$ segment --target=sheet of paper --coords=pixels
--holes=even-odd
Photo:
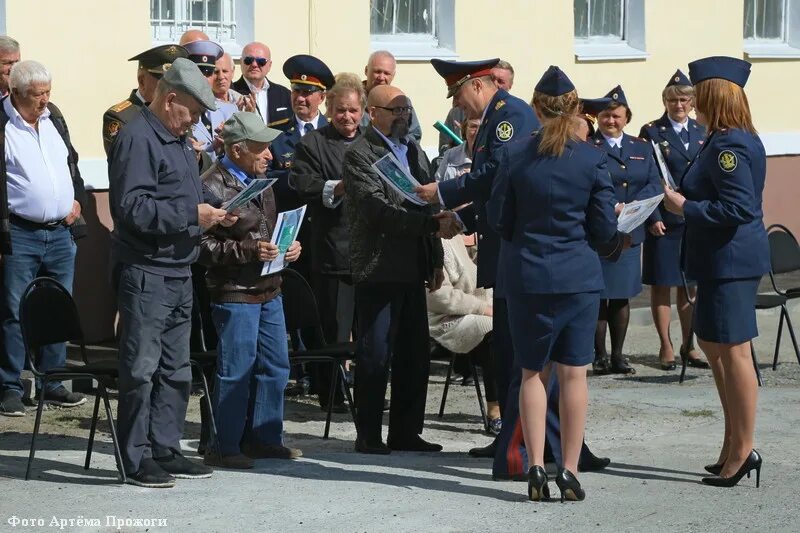
[[[668,187],[674,191],[678,189],[668,168],[662,152],[658,145],[655,141],[650,141],[653,147],[656,160],[663,180]]]
[[[665,195],[660,193],[659,195],[649,198],[632,202],[624,205],[623,209],[618,218],[618,231],[625,233],[630,233],[644,222],[649,216],[658,206]]]
[[[253,199],[258,197],[264,191],[273,185],[278,179],[253,179],[250,184],[233,198],[222,204],[222,208],[229,212],[234,210],[244,205]]]
[[[424,205],[427,203],[418,197],[414,190],[420,183],[404,168],[393,154],[389,153],[371,165],[381,177],[385,181],[397,192],[403,196],[409,201],[417,205]]]
[[[278,246],[279,254],[275,260],[269,262],[265,262],[261,272],[261,276],[277,273],[286,267],[285,255],[290,246],[297,238],[304,216],[306,209],[306,204],[296,209],[279,213],[277,217],[276,225],[270,242]]]

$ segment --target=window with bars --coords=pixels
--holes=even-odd
[[[373,49],[388,49],[399,59],[413,59],[435,57],[446,57],[454,55],[454,18],[455,0],[370,0],[370,31]]]
[[[236,9],[238,1],[233,0],[151,0],[151,27],[153,40],[157,42],[177,42],[185,31],[191,28],[199,29],[206,33],[211,40],[220,43],[236,42],[238,35],[237,13]]]
[[[574,0],[574,30],[575,38],[579,40],[602,42],[620,42],[626,40],[625,23],[625,0]]]
[[[800,57],[800,0],[744,0],[743,32],[745,52],[752,58],[769,58]]]
[[[574,16],[574,41],[577,60],[596,61],[626,59],[643,59],[647,57],[645,49],[645,19],[644,0],[573,0]]]

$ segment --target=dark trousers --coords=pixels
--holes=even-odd
[[[359,329],[356,362],[355,387],[357,411],[358,436],[373,443],[381,439],[382,414],[389,370],[391,365],[392,385],[388,436],[390,440],[403,440],[422,432],[430,364],[425,288],[423,284],[378,283],[356,285],[355,298]]]
[[[119,401],[118,426],[124,468],[129,474],[138,471],[142,458],[167,456],[179,451],[192,379],[189,357],[189,341],[191,322],[192,290],[190,277],[168,277],[149,273],[130,265],[119,265],[116,277],[118,307],[120,316],[119,381]]]
[[[316,299],[325,341],[329,343],[348,342],[353,331],[353,326],[355,310],[355,288],[347,277],[323,274],[319,272],[312,274],[311,285]],[[316,392],[319,396],[320,405],[326,405],[329,397],[331,378],[334,367],[331,363],[316,363],[311,366],[312,378]],[[335,392],[334,403],[342,403],[344,400],[342,391],[339,387]]]

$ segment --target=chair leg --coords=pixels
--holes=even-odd
[[[338,386],[339,375],[338,371],[331,371],[331,379],[329,392],[328,399],[328,406],[326,416],[326,421],[323,439],[328,439],[331,420],[332,418],[332,411],[335,398],[336,387]]]
[[[450,381],[451,376],[455,360],[456,355],[453,354],[449,363],[442,398],[438,415],[439,419],[443,417]]]
[[[100,390],[99,392],[102,396],[113,444],[116,462],[122,485],[126,483],[126,476],[121,455],[121,447],[117,433],[111,408],[107,390],[104,385],[100,383],[99,386]]]
[[[218,434],[210,394],[210,390],[202,366],[198,363],[192,362],[200,375],[203,389],[204,397],[209,416],[210,430],[210,438],[211,442],[207,444],[207,449],[211,448],[216,451],[219,460],[222,460],[221,450],[217,441]]]
[[[786,309],[785,314],[787,324],[787,328],[789,332],[793,345],[798,363],[800,363],[800,349],[798,349],[798,345],[788,311]]]
[[[338,371],[340,375],[340,379],[339,383],[343,393],[348,403],[349,410],[354,424],[356,423],[356,408],[354,403],[353,398],[349,389],[346,382],[346,373],[343,365],[340,362],[338,365]]]
[[[31,441],[31,446],[29,456],[29,460],[27,466],[25,479],[29,481],[32,463],[35,455],[35,449],[36,441],[39,432],[42,413],[43,412],[45,391],[48,381],[47,376],[43,380],[42,388],[40,393],[33,433]]]
[[[757,379],[759,387],[763,387],[764,383],[758,363],[754,346],[754,345],[751,339],[750,344],[751,350],[751,354],[755,371],[757,376]]]
[[[98,390],[95,396],[95,402],[88,442],[87,451],[84,468],[87,470],[89,469],[97,423],[98,419],[99,408],[101,397]]]
[[[785,315],[789,313],[786,312],[785,306],[782,305],[779,320],[779,325],[776,340],[774,356],[773,363],[773,371],[776,370],[779,354],[783,325]]]
[[[472,373],[474,378],[474,382],[481,415],[484,428],[487,433],[491,432],[490,431],[489,422],[482,392],[479,381],[479,375],[477,370],[477,366],[474,362],[470,361]]]
[[[687,368],[688,360],[688,349],[680,354],[681,360],[681,371],[679,379],[679,384],[682,384],[684,381]],[[691,339],[693,335],[693,329],[690,325],[689,335],[688,338]]]

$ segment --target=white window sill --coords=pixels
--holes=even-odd
[[[774,58],[800,58],[800,48],[793,47],[786,43],[772,43],[766,42],[762,43],[754,42],[745,42],[744,51],[750,58],[761,58],[765,59]]]
[[[458,54],[450,48],[438,46],[434,41],[422,41],[418,42],[372,39],[370,43],[370,48],[371,52],[379,50],[387,50],[391,52],[397,60],[418,61],[428,60],[434,58],[451,60],[458,58]]]
[[[609,43],[585,43],[576,42],[574,48],[577,61],[604,61],[645,59],[650,56],[647,52],[632,47],[625,42]]]

